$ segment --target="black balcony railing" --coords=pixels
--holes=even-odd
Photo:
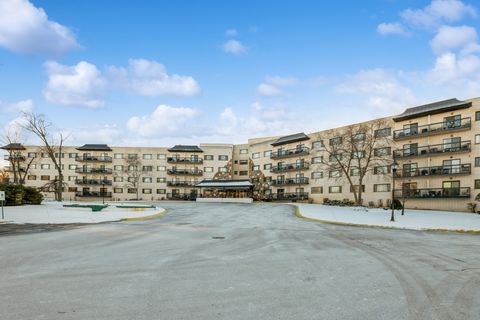
[[[170,200],[179,200],[192,201],[196,200],[197,194],[195,193],[168,193],[167,195],[167,199]]]
[[[186,169],[168,169],[167,172],[167,174],[174,175],[184,175],[199,176],[203,175],[203,171],[202,170],[194,169],[196,170]]]
[[[308,155],[310,150],[308,147],[301,147],[297,148],[284,150],[279,150],[275,152],[272,152],[270,156],[271,159],[279,159],[283,158],[296,157],[306,155]]]
[[[112,157],[108,156],[90,156],[85,155],[81,156],[77,156],[75,159],[77,160],[75,161],[90,162],[112,162]]]
[[[406,158],[415,157],[428,156],[439,155],[447,153],[456,153],[471,152],[471,141],[462,141],[458,142],[447,143],[432,145],[409,148],[409,149],[398,150],[394,151],[395,158]]]
[[[22,167],[16,167],[16,171],[19,172],[26,172],[26,168]],[[9,172],[13,172],[13,167],[9,166],[5,166],[7,167],[4,167],[5,171]]]
[[[4,160],[10,161],[14,160],[21,161],[25,161],[26,157],[22,155],[15,155],[9,156],[11,155],[5,155],[4,158]]]
[[[167,186],[178,187],[193,187],[198,182],[192,181],[167,181]]]
[[[107,197],[112,197],[112,192],[108,192],[92,191],[80,191],[75,194],[78,197],[100,197],[98,198]]]
[[[276,193],[269,195],[268,199],[273,200],[291,201],[302,200],[308,200],[308,192],[292,192],[290,193]]]
[[[471,127],[471,117],[456,120],[446,121],[425,125],[420,126],[413,128],[407,128],[394,131],[394,140],[398,140],[407,139],[419,136],[425,136],[430,135],[439,134],[451,131],[458,131],[472,128]]]
[[[432,167],[422,167],[410,170],[401,170],[397,171],[397,177],[426,177],[431,176],[454,175],[463,175],[471,173],[471,164],[459,164],[457,165],[431,166]]]
[[[307,177],[299,177],[295,178],[291,178],[281,179],[272,180],[272,185],[275,186],[295,185],[301,185],[308,184],[309,182],[309,178]]]
[[[108,185],[108,186],[112,185],[112,180],[93,179],[76,179],[75,182],[76,184],[81,185]]]
[[[284,172],[295,171],[308,170],[309,168],[309,163],[307,162],[301,162],[303,163],[298,163],[284,164],[273,166],[271,167],[270,172],[275,173]]]
[[[181,157],[167,157],[167,161],[168,163],[185,164],[201,164],[203,163],[203,159],[199,158]]]
[[[445,198],[470,198],[470,187],[460,187],[458,188],[433,188],[411,189],[396,189],[394,193],[395,193],[395,198],[405,198],[422,199]]]
[[[112,169],[110,168],[78,168],[74,171],[77,173],[84,174],[112,174]]]

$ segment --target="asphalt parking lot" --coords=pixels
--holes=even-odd
[[[245,204],[207,204],[163,202],[158,204],[170,210],[166,216],[148,220],[37,230],[3,233],[10,236],[0,236],[0,319],[273,319],[479,319],[480,310],[480,236],[476,235],[346,227],[311,222],[296,218],[292,206],[265,203]]]

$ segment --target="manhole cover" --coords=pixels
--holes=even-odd
[[[213,236],[212,239],[225,239],[225,237],[221,236]]]

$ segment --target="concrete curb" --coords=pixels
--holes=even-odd
[[[118,220],[121,221],[137,221],[149,219],[153,218],[158,217],[164,216],[168,211],[168,209],[162,209],[164,210],[160,212],[155,214],[146,216],[130,218],[125,218]]]
[[[317,222],[335,225],[357,227],[382,229],[408,230],[413,231],[441,232],[448,233],[478,234],[480,234],[480,230],[474,230],[452,229],[432,229],[428,228],[420,229],[413,229],[397,227],[389,226],[382,226],[363,224],[348,223],[344,222],[330,221],[321,219],[317,219],[304,216],[300,213],[299,207],[295,205],[295,216],[301,219],[307,220],[308,221]]]

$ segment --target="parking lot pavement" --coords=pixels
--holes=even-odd
[[[171,210],[164,217],[148,220],[94,225],[57,232],[46,232],[0,237],[0,319],[272,319],[477,319],[480,312],[480,236],[472,235],[344,227],[305,221],[295,217],[291,206],[261,203],[247,204],[207,204],[162,202],[161,206]]]

